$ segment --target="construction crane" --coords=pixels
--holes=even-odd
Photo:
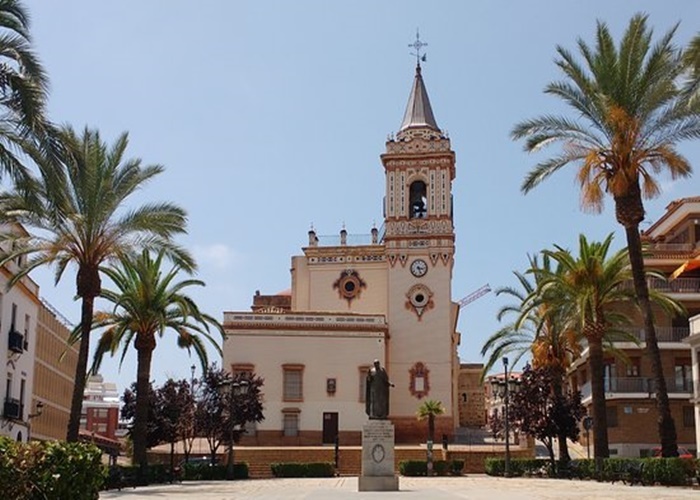
[[[478,289],[464,297],[456,303],[459,305],[460,309],[463,308],[472,302],[483,296],[491,291],[491,286],[487,283]]]

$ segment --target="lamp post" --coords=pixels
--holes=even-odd
[[[491,381],[493,393],[503,400],[504,408],[503,412],[504,418],[505,448],[505,465],[504,474],[506,477],[510,476],[510,442],[509,401],[509,393],[517,391],[519,385],[519,381],[515,379],[511,379],[508,374],[508,364],[509,362],[507,357],[503,357],[504,373],[503,381],[498,380],[495,376]]]
[[[589,434],[591,427],[592,429],[593,420],[591,416],[586,416],[583,420],[583,425],[585,430],[586,436],[587,458],[588,459],[590,459],[590,439]]]
[[[44,404],[42,401],[37,401],[35,408],[36,409],[34,413],[30,412],[27,416],[27,442],[29,442],[31,438],[31,429],[32,419],[41,416],[43,412]]]
[[[235,427],[237,423],[234,418],[235,413],[234,409],[236,404],[236,399],[240,396],[245,396],[248,391],[249,383],[246,379],[239,382],[235,382],[231,379],[222,383],[220,387],[224,398],[228,397],[229,426],[228,429],[228,451],[226,475],[226,480],[234,480],[234,441]]]

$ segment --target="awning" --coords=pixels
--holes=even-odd
[[[671,274],[670,279],[674,279],[686,272],[689,271],[700,268],[700,256],[699,256],[685,262],[684,264],[679,267]]]

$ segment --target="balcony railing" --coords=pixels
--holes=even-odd
[[[23,406],[18,399],[7,398],[4,403],[3,414],[5,418],[18,420],[22,419],[23,410]]]
[[[688,326],[675,327],[667,326],[656,326],[655,330],[658,342],[681,342],[690,335],[690,330]],[[645,332],[643,327],[624,327],[619,329],[626,332],[638,341],[641,342],[645,342],[646,340]],[[612,335],[613,339],[618,342],[631,341],[632,339],[627,338],[623,335]]]
[[[648,394],[649,398],[654,396],[656,384],[653,378],[643,377],[616,377],[605,380],[605,393],[630,394],[637,394],[641,393]],[[688,379],[680,380],[673,378],[666,378],[667,390],[668,394],[686,394],[691,395],[693,392],[693,381]],[[591,386],[590,382],[586,382],[579,389],[584,399],[591,396]]]
[[[8,347],[10,351],[17,353],[22,353],[24,349],[24,336],[18,332],[13,329],[11,329],[9,333],[8,343]]]
[[[700,278],[685,278],[681,277],[668,281],[657,278],[649,278],[648,281],[649,288],[670,293],[700,293]],[[629,286],[633,286],[631,282]]]

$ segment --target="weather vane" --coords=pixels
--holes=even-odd
[[[426,62],[426,54],[421,55],[421,49],[429,44],[420,41],[419,31],[417,28],[416,33],[416,39],[413,43],[408,45],[409,48],[413,48],[416,52],[411,52],[411,55],[415,56],[417,61],[417,65],[420,66],[421,61]]]

